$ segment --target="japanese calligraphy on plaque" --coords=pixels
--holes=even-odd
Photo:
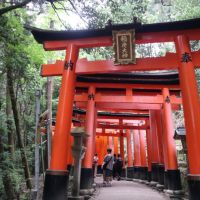
[[[114,31],[112,32],[113,38],[113,43],[115,54],[115,59],[114,64],[117,65],[135,64],[136,63],[135,52],[135,30],[133,29],[129,30]]]

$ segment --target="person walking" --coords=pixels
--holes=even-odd
[[[93,158],[93,166],[94,174],[94,178],[96,178],[97,173],[98,161],[99,159],[97,153],[96,153]]]
[[[112,174],[113,167],[113,163],[114,159],[111,153],[112,153],[112,149],[107,149],[107,153],[105,157],[104,158],[103,165],[102,163],[103,173],[103,184],[106,186],[111,186]]]
[[[115,179],[116,175],[116,164],[117,158],[116,154],[114,154],[113,167],[113,179]]]
[[[121,175],[123,166],[123,161],[120,154],[118,154],[116,162],[116,168],[117,180],[119,181],[121,179]]]

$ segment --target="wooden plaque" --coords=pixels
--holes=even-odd
[[[112,31],[113,39],[113,45],[115,53],[115,57],[114,64],[117,65],[135,64],[136,63],[135,54],[135,30],[133,29],[129,30]]]

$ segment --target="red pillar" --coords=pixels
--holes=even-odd
[[[157,110],[155,111],[156,123],[156,127],[158,140],[159,156],[159,164],[163,165],[164,163],[163,147],[163,138],[162,140],[163,135],[163,131],[162,118],[162,112],[161,110]]]
[[[100,158],[101,151],[100,147],[101,143],[101,139],[100,136],[96,136],[95,143],[95,153],[97,153],[99,160]],[[98,163],[99,165],[99,161],[98,159]]]
[[[67,164],[71,150],[69,152],[71,123],[72,119],[73,103],[75,87],[76,78],[75,69],[76,63],[78,56],[78,49],[74,44],[69,44],[67,48],[67,54],[65,59],[66,65],[63,71],[60,91],[59,96],[59,100],[56,118],[56,122],[55,133],[53,138],[52,147],[52,152],[51,156],[50,169],[46,172],[45,179],[43,197],[44,200],[49,200],[58,199],[64,200],[66,195],[66,190],[68,179]]]
[[[104,158],[107,153],[107,146],[108,140],[107,136],[104,136],[103,139],[102,151],[104,156]]]
[[[139,131],[140,143],[140,152],[141,164],[140,175],[140,179],[145,180],[147,179],[147,174],[148,170],[147,165],[146,148],[146,132],[145,130],[141,130]]]
[[[67,63],[72,63],[73,67],[71,69],[70,67],[66,68],[63,72],[61,86],[59,96],[59,100],[56,119],[56,124],[54,138],[52,148],[52,152],[50,168],[52,170],[61,170],[65,171],[67,166],[66,166],[69,153],[67,150],[67,145],[69,144],[69,140],[71,127],[72,114],[73,104],[75,85],[76,78],[75,69],[75,65],[77,60],[78,54],[78,49],[77,47],[73,45],[69,45],[67,51],[66,59],[65,59]]]
[[[183,107],[184,111],[185,122],[186,134],[186,141],[187,145],[189,173],[188,178],[189,195],[190,199],[195,200],[200,196],[200,161],[199,157],[200,153],[200,136],[199,132],[200,128],[200,109],[198,89],[195,75],[194,66],[193,62],[190,48],[189,39],[184,35],[179,35],[175,40],[176,50],[178,55],[179,71],[179,77],[182,94]]]
[[[96,131],[94,133],[95,119],[95,100],[94,102],[95,96],[95,88],[92,86],[90,86],[88,90],[88,99],[86,115],[86,133],[90,136],[88,137],[87,137],[85,145],[86,146],[86,150],[84,158],[82,162],[81,181],[80,189],[87,189],[92,187],[93,181],[93,172],[92,167],[94,152],[94,143],[95,139]]]
[[[173,137],[174,135],[174,130],[172,118],[172,112],[170,100],[167,100],[170,96],[168,88],[163,88],[163,92],[164,104],[163,102],[164,118],[165,127],[164,136],[163,134],[164,139],[163,142],[165,143],[166,153],[167,153],[166,166],[167,170],[177,170],[177,163],[176,146],[175,141]]]
[[[120,130],[120,154],[123,161],[124,162],[125,161],[124,158],[125,160],[124,155],[124,141],[123,132],[124,131]]]
[[[98,154],[99,160],[98,164],[101,165],[102,165],[104,158],[105,154],[105,150],[103,150],[107,148],[105,146],[104,142],[105,144],[104,139],[106,137],[102,136],[99,136],[100,140]]]
[[[196,80],[195,76],[194,65],[192,61],[192,57],[190,47],[189,41],[187,37],[183,35],[178,35],[175,42],[178,55],[179,67],[179,76],[182,95],[183,104],[185,121],[186,131],[186,138],[188,154],[189,166],[189,172],[191,176],[200,176],[200,161],[199,157],[200,153],[200,133],[199,135],[200,127],[200,109],[198,89]]]
[[[156,117],[155,112],[154,110],[150,110],[150,124],[151,140],[152,144],[151,145],[151,153],[152,169],[152,182],[153,182],[157,183],[159,178],[158,176],[160,156],[159,149],[158,141],[158,137],[156,121]]]
[[[146,140],[145,138],[146,132],[145,130],[141,130],[139,131],[140,143],[140,151],[141,165],[143,167],[147,167],[146,152]]]
[[[131,134],[130,130],[126,130],[127,142],[127,151],[128,163],[128,167],[132,167],[133,165],[133,158],[132,153],[131,138]]]
[[[141,166],[140,151],[140,143],[139,132],[138,130],[134,130],[133,133],[134,150],[134,166],[137,167]]]
[[[147,154],[148,168],[148,180],[150,183],[151,179],[152,164],[151,158],[152,144],[151,138],[152,139],[150,130],[148,128],[146,131],[147,148]]]
[[[114,137],[114,154],[116,154],[117,156],[118,152],[118,137]]]
[[[108,148],[112,149],[112,154],[113,152],[113,138],[114,137],[110,136],[108,138]]]
[[[163,133],[163,141],[165,149],[166,157],[165,162],[166,160],[165,167],[165,178],[167,181],[167,185],[164,186],[171,190],[180,190],[181,188],[180,171],[179,173],[177,161],[176,146],[174,138],[173,139],[174,134],[174,130],[172,116],[172,110],[170,100],[170,96],[169,89],[167,88],[163,88],[163,97],[164,101],[163,106],[163,110],[164,124],[165,130]]]
[[[133,130],[133,135],[134,151],[134,178],[139,179],[140,177],[141,160],[140,149],[140,141],[139,130]]]

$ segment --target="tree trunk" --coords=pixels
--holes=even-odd
[[[16,195],[13,187],[12,180],[9,174],[9,170],[7,170],[7,166],[4,166],[4,163],[2,167],[3,173],[2,178],[5,192],[7,197],[7,200],[16,200]],[[4,151],[2,137],[0,134],[0,163],[3,163],[4,159],[3,153]]]
[[[22,165],[24,169],[24,172],[26,180],[26,185],[28,189],[30,189],[32,188],[30,176],[30,172],[27,159],[26,152],[24,148],[23,140],[22,139],[20,129],[19,116],[17,108],[17,103],[14,92],[13,82],[12,75],[12,71],[10,67],[8,65],[7,68],[7,75],[8,87],[10,95],[12,108],[16,131],[18,142],[18,143],[20,150],[22,162]]]
[[[12,114],[12,110],[11,105],[10,98],[8,85],[8,81],[7,80],[6,95],[6,110],[7,122],[6,120],[7,126],[8,142],[8,149],[11,156],[11,159],[15,158],[14,157],[14,136],[12,126],[12,122],[11,118]]]

